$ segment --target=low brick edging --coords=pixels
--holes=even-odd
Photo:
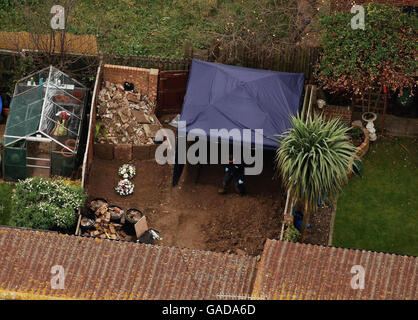
[[[355,152],[360,158],[363,158],[369,149],[370,141],[369,135],[369,131],[364,127],[360,125],[356,124],[353,123],[352,126],[360,128],[363,132],[365,138],[364,139],[363,143],[359,146],[357,148]]]
[[[95,158],[105,160],[121,160],[125,161],[138,160],[149,160],[155,158],[155,152],[158,146],[157,144],[145,145],[139,146],[128,144],[113,144],[103,143],[105,144],[97,143],[93,143],[94,156]]]
[[[352,127],[356,127],[360,128],[363,132],[364,136],[364,140],[361,145],[356,148],[355,153],[360,159],[362,159],[368,151],[369,149],[370,142],[369,133],[367,129],[361,125],[356,124],[352,122]],[[348,178],[351,178],[352,174],[352,168],[353,164],[356,159],[355,156],[352,156],[347,173]]]

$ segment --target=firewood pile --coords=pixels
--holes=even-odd
[[[160,123],[153,112],[155,105],[150,101],[146,95],[140,95],[136,89],[132,91],[125,91],[123,85],[113,83],[106,81],[99,93],[98,100],[97,113],[101,121],[104,125],[105,133],[99,135],[97,139],[99,143],[145,145],[154,144],[155,133],[162,127]]]

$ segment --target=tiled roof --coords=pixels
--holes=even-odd
[[[258,269],[252,296],[269,299],[414,299],[418,299],[418,258],[365,251],[311,245],[271,240],[267,240]],[[360,265],[365,269],[364,290],[351,288],[351,280],[355,275],[350,272],[354,265]]]
[[[251,283],[255,276],[256,259],[251,257],[168,247],[164,247],[64,235],[56,233],[5,227],[0,227],[0,298],[42,299],[46,298],[83,299],[218,299],[217,294],[236,295],[249,295],[251,291]],[[51,289],[51,268],[55,265],[62,265],[65,271],[64,289]]]

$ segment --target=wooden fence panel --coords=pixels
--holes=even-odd
[[[161,71],[159,75],[158,95],[157,102],[156,114],[158,115],[170,113],[180,113],[182,109],[183,101],[186,92],[187,84],[189,73],[187,70],[178,70],[176,71]]]

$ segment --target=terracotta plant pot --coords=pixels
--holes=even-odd
[[[83,93],[80,91],[74,91],[72,95],[76,98],[80,100],[83,98]]]
[[[75,150],[76,144],[76,140],[74,139],[68,139],[65,141],[65,145],[69,148],[73,150]]]
[[[140,210],[131,208],[133,209],[128,209],[126,212],[126,221],[132,224],[136,224],[144,215]]]
[[[90,212],[94,213],[99,209],[104,206],[107,206],[108,204],[108,203],[105,199],[101,198],[96,198],[90,201],[89,208]]]
[[[56,95],[55,96],[55,101],[58,102],[62,102],[64,97],[62,96],[64,95],[58,94]]]
[[[69,103],[71,99],[70,98],[69,96],[64,96],[64,100],[63,98],[64,102],[65,103]]]

